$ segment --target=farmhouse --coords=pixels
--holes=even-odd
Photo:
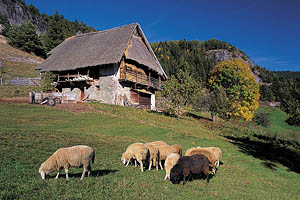
[[[55,83],[58,90],[65,94],[75,94],[75,101],[90,100],[100,101],[108,104],[129,105],[133,105],[150,109],[155,109],[155,91],[160,90],[162,81],[167,79],[166,75],[150,46],[139,24],[135,23],[107,30],[77,35],[67,39],[50,52],[51,55],[37,68],[41,73],[48,72],[53,72],[56,76]]]

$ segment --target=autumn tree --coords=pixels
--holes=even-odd
[[[259,106],[259,86],[256,81],[250,70],[248,65],[241,59],[233,59],[235,60],[221,62],[214,66],[210,74],[210,77],[208,82],[209,88],[212,92],[219,90],[221,87],[224,88],[226,95],[225,104],[229,105],[227,110],[222,110],[224,109],[218,110],[217,114],[222,117],[227,119],[232,118],[241,118],[247,120],[252,120],[255,111]]]

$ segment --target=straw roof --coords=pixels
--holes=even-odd
[[[66,40],[59,45],[50,52],[51,54],[41,65],[36,68],[43,72],[50,71],[54,72],[61,71],[73,70],[86,67],[106,65],[107,64],[119,63],[124,54],[127,58],[146,66],[164,76],[167,77],[145,37],[138,23],[137,23],[127,25],[107,30],[101,31],[78,35],[68,40]]]

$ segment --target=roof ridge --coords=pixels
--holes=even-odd
[[[85,33],[77,35],[75,35],[75,37],[79,37],[89,35],[100,33],[102,33],[110,31],[124,27],[134,25],[138,25],[140,24],[136,22],[134,23],[128,24],[112,28],[101,31],[97,31],[93,32]]]

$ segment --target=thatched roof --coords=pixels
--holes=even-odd
[[[153,70],[166,77],[166,75],[146,39],[138,23],[137,23],[127,25],[107,30],[101,31],[78,35],[70,39],[63,42],[51,51],[51,55],[36,69],[41,69],[41,72],[50,71],[54,72],[72,70],[88,67],[95,66],[118,63],[124,54],[128,58],[148,67]]]

